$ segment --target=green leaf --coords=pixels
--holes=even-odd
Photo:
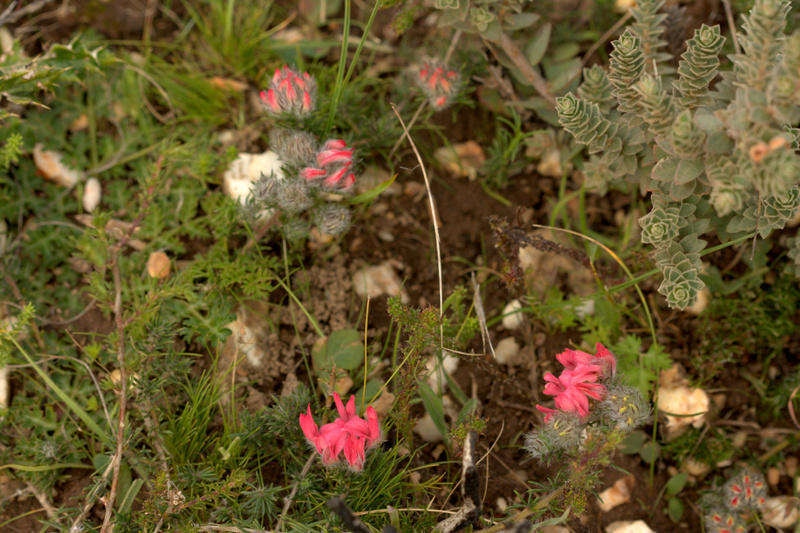
[[[575,57],[580,52],[580,46],[575,42],[568,42],[555,47],[550,54],[550,59],[554,62],[561,62]]]
[[[513,31],[529,27],[540,19],[540,15],[533,13],[519,13],[510,16],[505,21],[505,25],[507,29]]]
[[[445,418],[443,404],[441,399],[425,382],[418,382],[418,391],[424,406],[427,412],[431,417],[436,427],[446,440],[447,439],[448,429]]]
[[[532,66],[537,65],[542,59],[548,46],[552,28],[551,24],[549,23],[543,25],[539,31],[527,44],[525,48],[525,55]]]
[[[548,83],[552,92],[557,93],[564,89],[572,81],[578,79],[578,75],[583,67],[580,58],[574,58],[562,62],[556,63],[547,70]]]
[[[363,346],[359,332],[353,329],[337,330],[330,334],[326,342],[325,350],[326,354],[326,360],[334,363],[336,367],[348,370],[354,370],[360,367],[363,362]]]
[[[683,515],[684,507],[682,503],[679,499],[675,498],[669,498],[667,508],[667,513],[669,517],[672,521],[676,523],[680,521]]]
[[[640,430],[637,430],[630,433],[621,443],[620,452],[627,454],[634,454],[639,453],[648,437],[647,434]]]
[[[657,460],[660,455],[660,446],[658,443],[650,441],[643,445],[639,451],[639,454],[642,459],[649,464],[653,463]]]
[[[683,185],[687,184],[698,177],[703,171],[702,161],[698,160],[685,160],[670,157],[661,159],[653,168],[652,173],[653,179],[678,185]]]
[[[350,199],[348,203],[355,204],[367,203],[375,198],[386,189],[396,180],[397,173],[390,178],[384,181],[375,187]]]
[[[135,479],[131,484],[120,503],[119,512],[120,514],[124,514],[129,512],[137,495],[141,488],[144,484],[144,480],[140,479]]]
[[[688,479],[688,473],[682,472],[670,478],[670,480],[666,483],[665,488],[665,492],[668,497],[674,496],[682,490],[686,484]]]

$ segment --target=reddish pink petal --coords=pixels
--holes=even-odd
[[[323,147],[326,150],[335,150],[342,149],[346,147],[346,141],[339,139],[335,139],[331,140],[327,140]]]
[[[345,407],[346,415],[347,419],[357,416],[355,406],[355,397],[356,396],[352,395]]]
[[[345,175],[348,171],[348,167],[346,166],[341,168],[336,172],[325,179],[324,183],[326,187],[332,188],[336,186]]]
[[[310,405],[309,403],[307,413],[299,415],[299,422],[302,430],[305,436],[315,447],[318,453],[323,453],[324,441],[320,434],[317,426],[313,419],[310,409]]]
[[[351,188],[354,184],[356,179],[354,174],[352,172],[350,173],[342,179],[342,188],[343,190],[347,190]]]
[[[276,69],[273,76],[272,81],[272,83],[277,84],[280,79],[281,75],[281,69]]]
[[[377,442],[380,438],[380,429],[378,420],[376,412],[372,406],[368,406],[365,412],[368,424],[368,432],[369,432],[367,445],[371,445]]]
[[[303,109],[306,111],[310,111],[311,109],[312,104],[310,95],[308,91],[304,91],[303,94],[302,100],[303,104]]]
[[[352,160],[353,150],[322,150],[317,156],[317,162],[319,166],[324,166],[338,162],[347,162]]]
[[[300,176],[309,181],[315,179],[325,176],[326,172],[324,170],[310,167],[307,167],[300,171]]]
[[[338,413],[341,418],[347,419],[347,413],[344,406],[338,393],[334,392],[333,395],[334,402]]]
[[[545,407],[537,404],[535,408],[544,414],[544,423],[548,423],[553,416],[554,414],[558,412],[557,410]]]
[[[616,360],[614,355],[605,347],[601,343],[597,343],[595,348],[596,352],[594,357],[598,359],[609,367],[612,378],[615,374],[616,370]]]
[[[272,88],[267,91],[267,102],[268,106],[272,109],[272,111],[276,112],[280,111],[280,107],[277,101],[277,97],[275,92]]]

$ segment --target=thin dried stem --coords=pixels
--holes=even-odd
[[[309,456],[309,457],[299,475],[293,484],[292,489],[288,497],[285,499],[283,508],[275,529],[279,533],[282,529],[284,520],[298,491],[300,482],[307,474],[315,458],[315,454],[313,451]]]
[[[426,187],[434,231],[435,239],[437,263],[439,292],[440,343],[439,347],[441,352],[443,349],[443,342],[444,338],[443,331],[443,281],[441,251],[440,236],[439,232],[438,219],[435,202],[431,189],[429,178],[421,156],[410,134],[410,133],[396,107],[393,103],[391,106],[400,123],[416,157],[421,169]]]

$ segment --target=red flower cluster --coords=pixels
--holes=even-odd
[[[307,413],[300,415],[299,422],[305,436],[322,457],[323,464],[330,465],[338,462],[340,453],[344,451],[344,457],[349,466],[354,470],[359,471],[363,469],[366,449],[373,447],[380,439],[380,429],[377,418],[377,414],[372,406],[366,408],[366,420],[358,417],[355,410],[355,399],[352,395],[345,408],[338,393],[334,393],[333,397],[339,416],[334,422],[326,424],[319,428],[313,419],[309,404]]]
[[[598,342],[595,355],[575,350],[566,350],[555,357],[565,367],[560,376],[556,377],[551,373],[546,373],[544,379],[547,383],[544,388],[544,393],[555,397],[555,405],[557,409],[552,409],[539,405],[535,407],[545,414],[545,422],[549,421],[558,410],[577,413],[581,417],[587,416],[589,412],[589,397],[600,401],[606,393],[606,387],[598,381],[614,375],[616,368],[616,363],[614,355]]]
[[[268,90],[260,92],[259,97],[272,113],[291,113],[299,116],[309,114],[315,106],[316,82],[307,72],[300,73],[286,66],[280,69],[276,69]]]
[[[764,478],[759,474],[750,472],[746,470],[730,480],[726,485],[725,489],[727,504],[730,509],[749,508],[762,506],[766,500],[766,484]]]
[[[459,72],[450,69],[443,63],[432,60],[430,61],[424,61],[418,68],[415,79],[418,85],[428,97],[433,107],[438,110],[445,108],[449,104],[451,99],[456,95],[460,79]]]
[[[308,167],[301,170],[300,175],[307,181],[314,181],[321,180],[323,187],[332,190],[338,190],[347,191],[355,184],[355,176],[352,171],[353,163],[353,150],[347,147],[345,140],[336,139],[326,141],[321,149],[316,155],[317,167]]]

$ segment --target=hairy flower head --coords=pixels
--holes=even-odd
[[[316,81],[306,72],[301,73],[286,66],[275,71],[268,90],[262,92],[258,95],[269,111],[274,114],[287,113],[297,116],[303,116],[312,112],[316,103]]]

